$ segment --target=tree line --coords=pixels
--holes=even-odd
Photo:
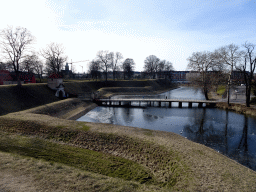
[[[158,74],[158,78],[165,78],[170,77],[170,71],[174,71],[173,64],[170,62],[165,60],[161,60],[157,57],[155,55],[151,55],[147,57],[146,58],[144,61],[144,72],[148,73],[152,79],[155,79]]]
[[[18,84],[19,86],[21,83],[19,77],[21,71],[26,72],[37,74],[41,81],[42,76],[43,72],[47,72],[49,74],[54,72],[59,74],[64,65],[64,63],[67,59],[64,48],[62,44],[54,43],[49,44],[38,52],[35,51],[32,45],[35,43],[36,38],[32,35],[30,31],[22,27],[18,27],[14,28],[8,25],[8,27],[0,31],[0,43],[2,51],[2,55],[4,62],[0,62],[0,70],[3,69],[11,71],[12,70],[15,72]],[[41,56],[45,59],[44,63],[40,57]]]
[[[233,44],[223,46],[219,48],[212,52],[209,51],[195,52],[187,59],[188,63],[187,68],[197,72],[189,78],[196,84],[201,87],[206,99],[208,99],[208,94],[210,90],[217,86],[221,84],[227,84],[227,91],[228,105],[230,101],[230,89],[233,84],[232,79],[233,70],[240,71],[243,75],[246,88],[245,95],[246,93],[246,106],[250,106],[250,100],[253,78],[253,74],[255,70],[256,63],[255,50],[255,45],[251,43],[245,42],[241,47],[237,45]]]
[[[113,73],[113,80],[117,79],[117,72],[119,71],[123,71],[123,78],[126,79],[130,79],[132,76],[134,72],[135,64],[134,60],[131,58],[127,58],[123,61],[122,62],[123,57],[122,53],[118,52],[112,52],[106,51],[100,50],[102,51],[98,51],[98,52],[95,59],[90,62],[89,69],[89,74],[91,75],[92,79],[97,79],[95,80],[100,79],[102,71],[105,76],[105,80],[107,81],[108,77],[108,72],[112,71]]]
[[[89,74],[90,72],[92,78],[97,80],[101,75],[103,71],[104,74],[107,82],[107,75],[110,70],[113,74],[113,80],[117,79],[117,75],[119,71],[123,71],[123,78],[126,79],[130,79],[132,76],[134,72],[135,63],[133,59],[132,58],[128,58],[123,61],[122,62],[123,56],[120,52],[113,53],[115,52],[103,51],[99,51],[97,54],[96,59],[90,62],[89,70]],[[154,55],[149,55],[144,61],[144,76],[147,76],[153,79],[158,78],[166,78],[170,76],[169,72],[174,70],[173,66],[171,62],[165,60],[161,60],[157,57]]]
[[[61,73],[61,72],[68,57],[65,53],[65,47],[61,44],[52,42],[37,52],[34,50],[33,45],[36,39],[27,28],[19,27],[14,28],[8,25],[8,27],[0,31],[0,43],[2,50],[3,59],[0,63],[0,70],[4,69],[15,72],[19,86],[20,85],[19,76],[21,71],[37,74],[41,82],[42,74],[46,72],[49,76],[52,73]],[[123,55],[119,52],[111,52],[102,50],[97,52],[95,59],[90,62],[89,73],[93,79],[98,79],[103,72],[104,75],[107,82],[109,72],[113,72],[113,80],[117,79],[118,72],[123,71],[123,79],[130,79],[134,75],[135,63],[132,58],[127,58],[123,61]],[[164,60],[161,60],[153,55],[149,55],[144,62],[144,72],[150,76],[150,78],[162,78],[168,76],[164,72],[173,70],[172,63]]]

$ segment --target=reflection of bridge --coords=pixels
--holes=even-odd
[[[142,103],[147,103],[149,106],[154,106],[154,104],[156,101],[159,107],[161,106],[161,103],[168,103],[169,105],[169,107],[171,107],[173,102],[177,102],[179,107],[181,108],[182,107],[182,103],[188,103],[188,107],[191,108],[193,103],[198,103],[198,107],[203,107],[203,104],[206,104],[207,107],[214,107],[218,101],[200,100],[181,99],[146,99],[142,98],[144,99],[139,98],[141,99],[97,99],[93,101],[99,105],[118,106],[126,105],[131,106],[133,102],[139,103],[139,106]],[[153,102],[153,105],[152,104]]]

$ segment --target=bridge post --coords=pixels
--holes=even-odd
[[[210,108],[214,108],[216,105],[216,103],[208,103],[207,102],[206,107]]]
[[[202,108],[202,104],[204,103],[200,102],[198,104],[198,108]]]
[[[169,106],[171,109],[172,102],[169,102]]]
[[[182,102],[179,102],[179,108],[182,108]]]
[[[161,107],[161,101],[159,101],[159,107]]]
[[[131,106],[131,100],[129,103],[129,106]]]
[[[110,100],[109,102],[109,106],[113,105],[112,104]]]
[[[192,108],[192,102],[189,102],[189,103],[188,107],[191,108]]]
[[[121,106],[121,101],[119,101],[119,106]]]

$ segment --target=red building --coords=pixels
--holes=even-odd
[[[0,70],[0,85],[16,84],[18,78],[16,77],[16,73],[14,72],[10,72],[6,70]],[[36,81],[35,76],[31,73],[24,72],[20,72],[20,80],[22,84],[25,83],[23,84],[30,83],[36,83]]]
[[[11,84],[8,82],[12,82],[13,81],[13,77],[12,79],[10,72],[6,70],[0,70],[0,85]]]

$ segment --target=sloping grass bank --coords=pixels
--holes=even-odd
[[[0,115],[4,115],[13,112],[15,112],[32,108],[58,101],[60,100],[55,96],[55,91],[48,88],[46,83],[39,84],[27,84],[20,87],[15,86],[17,85],[0,85]],[[128,92],[134,88],[139,88],[134,90],[135,92],[140,91],[148,90],[147,87],[151,87],[150,89],[151,93],[153,91],[166,89],[173,86],[169,81],[161,80],[150,80],[140,81],[110,81],[106,82],[92,81],[80,81],[64,82],[65,90],[67,92],[74,95],[90,98],[92,92],[94,92],[104,87],[122,87],[123,92]]]
[[[256,108],[251,106],[252,107],[246,107],[246,105],[245,104],[233,103],[232,102],[229,106],[225,101],[225,103],[223,102],[221,103],[219,103],[215,106],[221,109],[233,111],[239,113],[246,115],[250,115],[251,116],[256,117]]]
[[[13,113],[0,117],[0,130],[1,134],[0,138],[0,150],[6,153],[18,155],[18,159],[25,158],[33,158],[35,162],[41,159],[48,163],[62,167],[67,167],[81,172],[85,171],[91,174],[96,174],[105,175],[97,182],[99,187],[96,190],[94,180],[90,176],[88,179],[93,182],[91,187],[87,184],[77,186],[78,188],[89,187],[87,191],[111,191],[115,188],[115,184],[106,183],[106,178],[113,177],[128,187],[129,191],[146,191],[146,189],[153,191],[159,190],[163,191],[167,190],[176,191],[180,190],[189,191],[254,191],[256,188],[256,173],[209,148],[193,142],[173,133],[105,124],[88,123],[62,119],[42,114],[29,113],[31,112],[26,111]],[[39,182],[54,183],[55,188],[61,188],[62,183],[57,179],[49,181],[43,177]],[[64,180],[68,179],[64,168],[53,168]],[[23,172],[13,165],[7,169],[14,175],[17,172]],[[80,176],[72,177],[75,182],[79,182]],[[0,169],[4,169],[7,165],[0,165]],[[46,172],[51,172],[52,168],[47,168]],[[119,190],[126,191],[123,187]],[[11,158],[9,161],[15,164]],[[70,191],[74,188],[69,186]],[[37,185],[44,189],[40,184]]]
[[[51,142],[38,138],[33,138],[15,135],[11,135],[4,133],[0,133],[0,151],[7,152],[17,154],[27,157],[32,157],[38,159],[42,159],[47,161],[60,163],[78,168],[82,170],[89,171],[96,173],[102,174],[108,176],[121,178],[125,180],[137,181],[140,183],[154,183],[154,179],[150,173],[150,172],[140,165],[130,160],[108,154],[86,149]]]
[[[66,165],[75,167],[79,169],[132,181],[136,181],[140,183],[152,184],[160,187],[169,188],[175,187],[177,183],[188,181],[187,166],[183,164],[177,153],[169,150],[162,146],[127,136],[121,136],[110,133],[101,133],[90,130],[90,126],[85,125],[85,123],[78,122],[70,124],[62,121],[62,126],[58,123],[54,125],[53,117],[41,116],[41,121],[35,121],[34,118],[39,115],[35,114],[29,117],[21,113],[18,113],[0,117],[1,136],[0,137],[0,150],[6,152],[17,154],[25,156],[43,159],[52,162],[62,163]],[[47,125],[42,122],[48,122]]]
[[[119,192],[142,191],[164,191],[157,187],[151,185],[139,184],[138,182],[128,181],[123,180],[119,178],[114,178],[91,172],[86,171],[59,163],[54,162],[50,162],[39,159],[31,158],[14,154],[4,152],[0,152],[0,189],[3,191],[13,191],[17,192],[22,191],[26,192],[43,191],[60,191],[102,191]]]

